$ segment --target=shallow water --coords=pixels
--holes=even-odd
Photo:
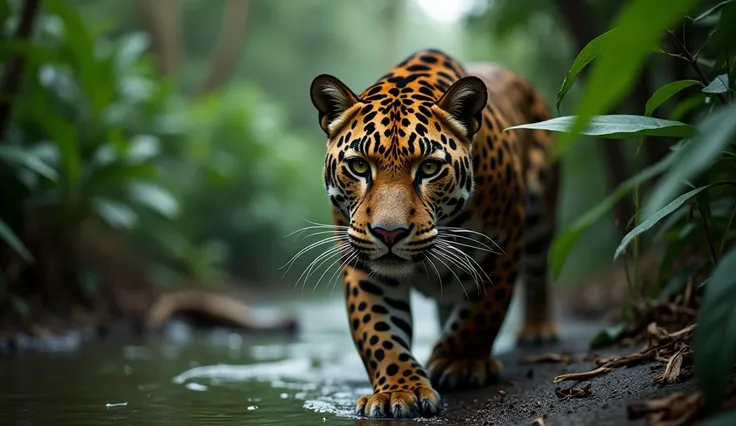
[[[380,423],[353,418],[352,409],[356,398],[372,391],[366,373],[349,335],[345,310],[340,299],[292,302],[277,306],[297,313],[302,327],[296,336],[233,333],[225,330],[194,332],[182,324],[172,324],[164,336],[130,341],[100,341],[82,344],[78,349],[50,352],[29,352],[0,358],[0,386],[4,394],[0,402],[0,425],[241,425],[368,425]],[[437,333],[436,313],[432,304],[418,295],[412,301],[415,325],[414,354],[421,360],[426,360]],[[510,331],[516,326],[518,315],[513,313],[493,351],[498,352],[510,349],[512,342]],[[441,420],[418,420],[409,424],[441,424]],[[261,307],[266,315],[272,307]]]

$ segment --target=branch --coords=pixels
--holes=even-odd
[[[710,84],[710,80],[708,78],[702,71],[697,62],[697,58],[691,54],[683,42],[675,35],[673,31],[667,29],[667,34],[674,44],[680,50],[683,57],[689,64],[693,70],[698,76],[704,86],[708,86]],[[726,104],[728,101],[722,93],[717,93],[718,96],[722,103]]]
[[[197,96],[202,96],[216,89],[229,80],[235,69],[238,57],[243,48],[246,38],[246,23],[251,4],[251,0],[227,0],[224,11],[223,24],[212,57],[209,70],[197,89]]]
[[[157,71],[164,76],[175,75],[179,67],[180,57],[180,32],[179,28],[180,18],[180,7],[179,0],[138,0],[137,5],[140,18],[147,30],[151,39],[151,49],[156,59]]]
[[[6,128],[12,112],[12,98],[17,94],[20,89],[22,76],[25,63],[25,59],[22,54],[16,54],[7,59],[5,70],[0,81],[0,123],[0,142],[4,139]],[[30,36],[37,16],[40,0],[27,0],[23,2],[23,8],[21,12],[20,21],[15,34],[15,39],[20,40],[27,40]]]

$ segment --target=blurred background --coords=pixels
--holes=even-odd
[[[617,4],[590,6],[582,0],[377,0],[373,1],[173,0],[49,0],[24,17],[20,0],[1,0],[4,60],[17,53],[25,60],[19,74],[6,72],[15,62],[2,60],[5,74],[16,77],[3,82],[6,92],[18,93],[12,102],[4,98],[0,139],[0,223],[5,242],[0,247],[0,316],[7,331],[37,323],[46,315],[101,325],[120,315],[142,316],[161,289],[208,289],[240,292],[251,297],[341,297],[326,273],[315,292],[294,289],[302,270],[321,252],[317,248],[298,258],[287,275],[282,267],[311,240],[289,234],[315,222],[330,223],[329,206],[322,187],[321,168],[326,144],[308,95],[310,81],[321,72],[336,75],[359,93],[392,66],[417,49],[438,48],[463,61],[497,61],[527,76],[544,94],[553,109],[556,93],[578,50],[607,27]],[[612,185],[625,179],[626,145],[578,143],[564,156],[560,226],[565,226],[602,199]],[[611,267],[610,255],[624,228],[614,217],[632,217],[624,202],[622,209],[594,224],[574,248],[556,285],[570,287],[602,268]],[[8,40],[23,23],[32,28],[25,40]],[[321,269],[306,282],[306,290],[313,289],[322,273]],[[567,98],[577,95],[574,86]]]

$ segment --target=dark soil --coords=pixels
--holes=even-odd
[[[577,359],[588,352],[588,343],[594,334],[593,327],[583,332],[565,338],[558,344],[541,348],[523,348],[500,357],[505,367],[504,379],[506,383],[484,389],[446,395],[448,405],[443,415],[446,420],[443,425],[532,425],[536,419],[541,418],[544,425],[646,425],[646,419],[628,419],[627,404],[664,396],[675,391],[689,392],[695,390],[694,378],[689,369],[684,370],[684,382],[666,385],[654,384],[653,378],[664,370],[664,365],[651,363],[620,369],[580,382],[567,381],[557,384],[553,384],[554,377],[566,373],[589,371],[596,367],[589,361],[581,362]],[[549,352],[572,355],[574,360],[571,364],[555,363],[522,364],[519,360],[528,355],[536,355]],[[561,400],[555,395],[555,388],[582,388],[586,383],[590,384],[590,394],[584,397]],[[594,352],[596,356],[626,355],[637,351],[638,347],[611,348]]]

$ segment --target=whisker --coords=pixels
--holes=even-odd
[[[482,272],[485,277],[492,286],[493,282],[484,269],[474,258],[460,249],[447,242],[442,242],[443,246],[453,250],[460,255],[464,256],[477,267],[476,270]],[[479,276],[480,281],[482,282],[483,278]],[[481,286],[477,283],[479,287]]]
[[[310,244],[302,249],[296,254],[284,265],[279,268],[279,270],[288,267],[286,271],[282,277],[286,275],[289,271],[294,262],[302,255],[308,251],[321,245],[335,242],[339,242],[343,240],[347,240],[347,237],[343,236],[332,236],[315,242]]]
[[[330,269],[332,267],[342,260],[341,256],[338,256],[338,257],[333,263],[328,266],[320,277],[315,284],[313,288],[312,293],[315,291],[322,279]],[[339,267],[338,270],[339,272]]]
[[[430,264],[434,270],[440,284],[440,300],[442,299],[443,293],[443,286],[442,279],[437,267],[427,255],[427,254],[422,253],[425,258]],[[425,271],[426,269],[426,263],[425,265]]]
[[[501,254],[501,253],[481,242],[469,237],[461,235],[449,234],[438,234],[438,240],[446,241],[450,241],[453,239],[459,239],[468,240],[480,245],[480,247],[469,244],[464,242],[452,241],[454,243],[465,247],[484,251],[495,254]]]
[[[467,299],[469,297],[461,281],[455,272],[436,254],[432,252],[428,253],[436,258],[439,261],[453,274],[459,283]]]
[[[450,251],[446,248],[441,246],[437,246],[438,251],[444,254],[445,258],[449,261],[451,260],[453,263],[465,272],[469,274],[477,288],[479,285],[478,280],[481,278],[475,269],[464,259],[460,257],[456,254]]]
[[[304,288],[306,281],[311,274],[310,272],[321,259],[322,263],[318,264],[321,265],[334,255],[337,254],[350,243],[344,242],[333,247],[317,256],[305,269],[296,281],[295,288],[304,276],[304,285],[301,287]]]
[[[331,250],[325,253],[317,259],[308,267],[306,271],[306,275],[303,281],[303,287],[312,274],[314,273],[333,257],[338,255],[338,260],[342,252],[346,247],[346,243],[342,243],[344,244],[338,246]],[[320,259],[322,260],[318,263],[316,262]]]
[[[337,281],[336,279],[339,272],[345,268],[353,258],[357,258],[359,254],[357,252],[353,253],[352,253],[347,256],[345,261],[339,266],[333,275],[328,282],[332,282],[332,289],[329,291],[334,291]]]
[[[336,234],[347,237],[347,232],[343,233],[345,234],[340,234],[341,230],[329,230],[327,231],[322,231],[314,232],[305,236],[302,237],[302,240],[318,235],[329,234]]]
[[[480,237],[488,239],[495,246],[505,255],[507,255],[500,246],[489,236],[480,232],[464,228],[454,227],[449,227],[443,226],[438,228],[438,230],[441,229],[446,231],[450,233],[466,233],[480,236]]]

